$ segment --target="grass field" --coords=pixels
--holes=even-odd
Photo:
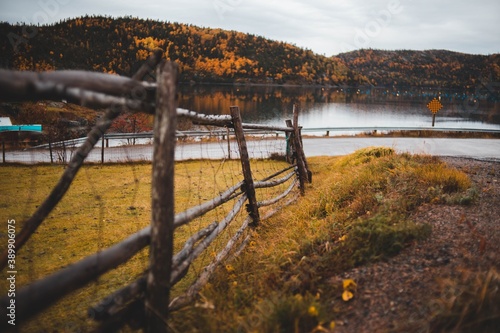
[[[394,255],[411,242],[424,238],[430,233],[430,227],[413,223],[408,217],[418,206],[426,202],[442,203],[451,202],[468,203],[475,199],[466,175],[448,167],[435,158],[424,156],[397,155],[390,148],[367,148],[345,157],[318,157],[309,159],[314,181],[306,190],[306,196],[280,214],[261,224],[255,231],[249,246],[239,258],[221,268],[201,293],[198,302],[171,315],[171,327],[178,332],[251,331],[265,332],[286,331],[298,327],[302,333],[320,327],[326,330],[335,319],[334,314],[323,311],[332,295],[320,292],[324,277],[364,263]],[[147,226],[150,220],[151,165],[146,164],[90,165],[83,168],[66,196],[23,249],[17,253],[18,287],[42,277],[113,244]],[[128,263],[105,275],[89,286],[73,293],[25,325],[25,331],[74,331],[90,323],[86,316],[87,308],[118,288],[131,282],[148,267],[148,253],[145,249]],[[61,166],[2,166],[0,172],[3,189],[0,194],[0,212],[4,231],[7,219],[16,219],[20,223],[31,214],[49,192],[63,170]],[[214,197],[218,193],[241,180],[239,161],[189,161],[176,164],[176,210],[180,211]],[[176,233],[176,248],[190,234],[205,224],[221,218],[229,208],[224,207]],[[284,167],[285,163],[273,161],[253,161],[254,177],[260,179]],[[272,190],[257,193],[259,199],[273,195]],[[6,235],[2,231],[0,244],[6,244]],[[209,251],[202,260],[208,261],[213,254]],[[193,275],[201,270],[201,265],[191,270]],[[0,283],[3,289],[7,282],[3,279]],[[333,294],[342,290],[329,290]]]
[[[17,253],[16,268],[18,272],[16,284],[17,288],[50,274],[68,265],[115,244],[150,224],[151,180],[151,164],[116,164],[112,165],[88,165],[83,167],[66,195],[23,248]],[[115,290],[134,281],[148,266],[148,252],[146,248],[126,264],[108,273],[94,283],[70,295],[30,322],[26,327],[27,331],[40,329],[69,331],[90,324],[86,314],[88,308]],[[17,233],[21,230],[22,222],[31,215],[49,193],[64,170],[62,166],[42,165],[27,166],[19,165],[1,165],[0,172],[3,189],[0,193],[0,214],[2,218],[2,230],[7,230],[7,219],[16,219]],[[176,211],[180,212],[213,198],[221,192],[242,180],[240,161],[206,161],[177,162],[175,179]],[[175,246],[179,250],[187,238],[204,226],[225,216],[234,202],[231,202],[176,230]],[[255,179],[261,179],[287,166],[285,162],[252,160]],[[223,234],[199,261],[207,264],[213,257],[212,253],[220,249],[229,236]],[[200,263],[193,266],[187,277],[180,283],[173,295],[182,291],[202,268]],[[269,198],[284,188],[281,186],[274,190],[264,189],[256,191],[260,200]],[[5,250],[8,236],[3,231],[0,235],[0,250]],[[234,226],[230,226],[228,231],[234,231],[244,218],[239,217]],[[6,282],[3,278],[0,285],[6,287]]]

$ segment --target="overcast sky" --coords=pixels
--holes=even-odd
[[[86,15],[130,16],[173,22],[192,24],[199,26],[234,30],[263,36],[267,38],[288,42],[328,56],[361,48],[371,48],[392,50],[401,49],[443,49],[476,54],[500,53],[500,0],[287,0],[145,0],[0,0],[0,21],[38,23],[43,24],[56,22],[62,19]]]

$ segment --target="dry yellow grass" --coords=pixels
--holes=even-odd
[[[409,242],[425,237],[429,231],[426,226],[416,225],[406,217],[423,202],[469,202],[475,199],[473,191],[466,191],[471,184],[464,174],[448,167],[435,158],[423,156],[397,155],[389,148],[367,148],[345,157],[320,157],[308,159],[313,173],[313,184],[308,186],[305,197],[270,220],[263,222],[255,231],[248,247],[241,256],[221,268],[201,293],[197,304],[171,314],[171,326],[179,331],[257,331],[270,332],[289,329],[305,331],[330,329],[334,324],[335,314],[325,310],[333,294],[342,290],[322,290],[322,279],[333,273],[367,262],[395,254]],[[26,284],[119,241],[149,224],[150,210],[151,166],[146,164],[85,166],[66,196],[40,228],[25,248],[18,252],[18,286]],[[90,324],[86,316],[87,308],[118,288],[131,282],[146,269],[148,253],[145,249],[128,263],[105,275],[94,283],[73,293],[23,327],[27,330],[72,331]],[[61,166],[0,166],[0,175],[6,189],[0,195],[2,226],[9,217],[20,221],[29,216],[54,185],[62,171]],[[176,210],[180,211],[214,197],[219,192],[241,180],[239,161],[187,161],[176,165]],[[229,210],[227,206],[176,232],[176,249],[180,248],[182,240],[202,226],[219,219]],[[286,165],[272,161],[254,161],[254,178],[261,179]],[[177,288],[183,289],[202,268],[200,263],[190,271],[191,276]],[[275,194],[274,190],[258,190],[259,199]],[[200,261],[211,261],[213,249],[209,249]],[[7,244],[4,235],[0,241]]]
[[[118,164],[113,165],[88,165],[83,167],[66,195],[23,248],[17,252],[16,262],[17,276],[17,288],[44,277],[68,265],[117,243],[150,224],[151,178],[151,164]],[[93,324],[87,319],[87,308],[117,289],[134,281],[148,266],[148,252],[146,248],[126,264],[106,274],[90,285],[75,292],[23,326],[23,330],[49,330],[70,331]],[[0,193],[0,210],[2,230],[7,230],[7,219],[16,219],[17,231],[21,230],[22,222],[31,215],[55,185],[63,171],[63,166],[39,165],[30,166],[16,165],[1,165],[0,172],[3,189]],[[176,211],[180,212],[210,199],[242,180],[240,161],[182,161],[176,165]],[[177,230],[175,247],[179,250],[187,238],[204,226],[225,216],[233,203],[229,203]],[[188,275],[177,288],[174,295],[182,291],[213,257],[212,253],[220,250],[229,235],[223,235],[192,268]],[[286,163],[273,161],[252,161],[255,178],[260,179],[285,167]],[[277,190],[258,190],[259,197],[264,200],[275,194]],[[7,247],[6,233],[0,234],[0,251]],[[234,231],[242,220],[241,216],[228,231]],[[1,280],[0,285],[4,291],[7,281]]]
[[[391,148],[366,148],[344,157],[324,157],[310,158],[308,162],[313,172],[313,183],[307,188],[306,193],[297,203],[262,225],[257,229],[251,246],[231,264],[231,270],[221,269],[211,283],[201,292],[199,304],[171,314],[172,325],[177,331],[218,332],[329,332],[335,325],[335,311],[347,311],[342,300],[338,301],[344,291],[325,284],[328,278],[358,265],[395,255],[410,243],[426,237],[430,231],[429,226],[416,224],[409,220],[410,214],[420,205],[427,202],[459,201],[471,194],[467,192],[470,182],[464,174],[448,167],[435,158],[424,156],[397,155]]]

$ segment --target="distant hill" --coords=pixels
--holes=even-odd
[[[365,80],[348,69],[340,58],[322,56],[290,44],[266,39],[260,36],[218,29],[201,28],[197,26],[149,20],[136,19],[129,17],[122,18],[94,17],[85,16],[78,18],[65,20],[53,25],[34,27],[0,23],[0,35],[9,37],[0,39],[0,49],[3,62],[0,66],[24,70],[78,69],[116,73],[129,76],[133,73],[154,48],[164,49],[166,57],[179,63],[182,75],[181,80],[188,81],[279,83],[339,85],[344,84],[355,85]]]
[[[313,84],[337,86],[354,86],[371,84],[375,86],[403,88],[409,86],[422,86],[469,89],[481,82],[500,82],[500,54],[488,56],[465,54],[441,50],[421,51],[387,51],[366,49],[341,54],[335,57],[326,57],[288,43],[270,40],[260,36],[219,29],[204,28],[191,25],[140,19],[129,17],[116,18],[97,16],[86,16],[62,21],[56,24],[44,26],[29,26],[0,23],[0,67],[27,70],[77,69],[114,73],[129,76],[133,74],[154,48],[161,48],[165,53],[166,58],[176,61],[181,68],[181,82],[211,82],[232,83],[239,82],[289,84]]]
[[[361,74],[369,79],[370,83],[376,86],[395,87],[423,86],[468,89],[482,83],[500,83],[500,53],[488,56],[482,55],[474,55],[441,50],[413,51],[408,50],[390,51],[364,49],[338,55],[350,69]]]

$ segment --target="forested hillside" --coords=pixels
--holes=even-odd
[[[337,85],[342,84],[356,84],[366,80],[351,72],[339,58],[321,56],[290,44],[266,39],[260,36],[218,29],[201,28],[197,26],[131,18],[87,17],[65,20],[54,25],[37,27],[27,27],[19,25],[0,24],[0,35],[8,37],[0,40],[0,48],[3,60],[3,67],[25,70],[79,69],[131,75],[154,48],[164,49],[166,57],[179,63],[182,74],[181,81],[239,82],[321,84]]]
[[[354,86],[371,84],[376,86],[404,88],[410,86],[426,86],[448,88],[468,88],[477,86],[481,82],[500,82],[500,53],[491,56],[466,54],[440,50],[422,51],[387,51],[367,49],[344,53],[334,57],[328,57],[282,42],[270,40],[260,36],[219,29],[203,28],[191,25],[138,19],[130,17],[119,18],[86,16],[62,21],[56,24],[38,27],[0,23],[0,67],[28,70],[79,69],[120,74],[130,76],[154,48],[161,48],[165,53],[166,58],[176,61],[181,68],[181,81],[208,82],[249,82],[258,83],[344,85]]]
[[[371,84],[378,86],[395,86],[399,87],[420,86],[425,86],[455,88],[469,88],[480,83],[493,83],[500,82],[500,53],[489,56],[481,55],[473,55],[442,50],[418,51],[403,50],[399,51],[388,51],[365,49],[338,55],[349,68],[369,78]]]

